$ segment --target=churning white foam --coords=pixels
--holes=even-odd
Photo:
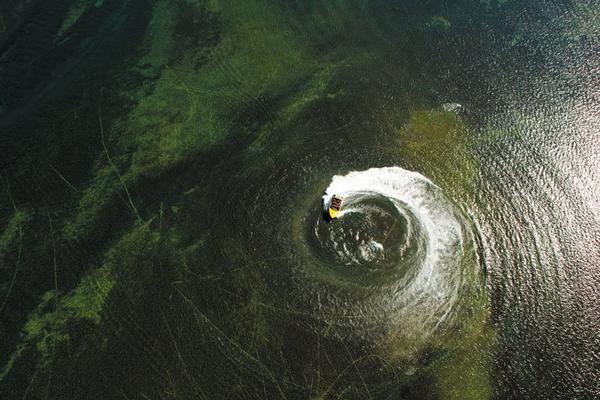
[[[473,277],[464,268],[462,261],[465,250],[465,241],[472,239],[468,235],[468,223],[454,204],[446,197],[441,189],[421,174],[396,167],[386,167],[351,172],[343,176],[335,175],[323,198],[326,206],[334,194],[353,199],[348,205],[344,204],[345,209],[340,218],[352,212],[360,212],[360,194],[384,196],[389,199],[401,213],[411,213],[421,225],[421,234],[425,235],[426,254],[410,282],[397,287],[391,283],[391,290],[382,288],[382,293],[388,297],[379,301],[388,305],[390,322],[405,335],[426,335],[432,332],[452,316],[464,284]],[[386,242],[386,247],[395,244]]]

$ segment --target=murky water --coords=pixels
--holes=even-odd
[[[76,398],[185,399],[191,398],[590,399],[600,397],[600,217],[600,144],[600,3],[594,0],[410,2],[405,0],[383,1],[91,1],[81,0],[57,4],[28,2],[0,7],[0,177],[0,328],[2,333],[0,387],[3,398]],[[344,196],[343,215],[327,223],[322,213],[333,193]]]

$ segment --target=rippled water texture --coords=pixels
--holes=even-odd
[[[350,296],[358,294],[356,301],[345,303],[342,310],[330,309],[330,313],[362,314],[378,322],[388,335],[395,336],[395,340],[423,342],[452,325],[452,319],[462,317],[458,311],[461,302],[470,300],[466,294],[481,284],[482,266],[478,264],[474,253],[472,228],[459,209],[448,200],[440,188],[421,175],[397,167],[372,169],[334,177],[324,196],[324,204],[328,205],[333,194],[344,196],[343,212],[336,220],[327,222],[320,213],[314,212],[306,221],[306,232],[298,240],[298,246],[307,253],[300,267],[310,269],[307,273],[335,287],[343,286]],[[337,291],[326,285],[322,298],[332,296]],[[349,327],[342,331],[350,335],[353,329]]]
[[[600,5],[599,0],[481,0],[432,1],[386,0],[288,1],[276,0],[12,0],[0,4],[0,399],[384,399],[421,400],[598,399],[600,395]],[[333,194],[345,197],[341,215],[330,222],[323,217]]]

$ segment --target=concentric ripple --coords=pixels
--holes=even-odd
[[[460,319],[460,310],[474,298],[468,294],[479,292],[482,286],[482,272],[476,257],[472,225],[457,206],[443,193],[442,189],[420,174],[397,167],[387,167],[351,172],[343,176],[334,176],[323,198],[323,207],[327,207],[332,196],[336,194],[344,197],[344,206],[339,219],[327,222],[322,218],[322,209],[305,219],[303,248],[307,249],[305,263],[312,275],[325,284],[322,295],[338,297],[329,304],[334,308],[342,305],[346,310],[334,310],[348,314],[367,316],[385,337],[401,339],[404,345],[411,338],[421,342],[431,335],[456,324]],[[357,329],[363,337],[373,335],[373,329]],[[330,286],[335,286],[338,290],[332,291]]]

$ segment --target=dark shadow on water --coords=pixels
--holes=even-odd
[[[328,211],[324,210],[323,212],[322,210],[322,216],[324,221],[328,223],[332,222],[333,220],[333,218],[329,215]]]

